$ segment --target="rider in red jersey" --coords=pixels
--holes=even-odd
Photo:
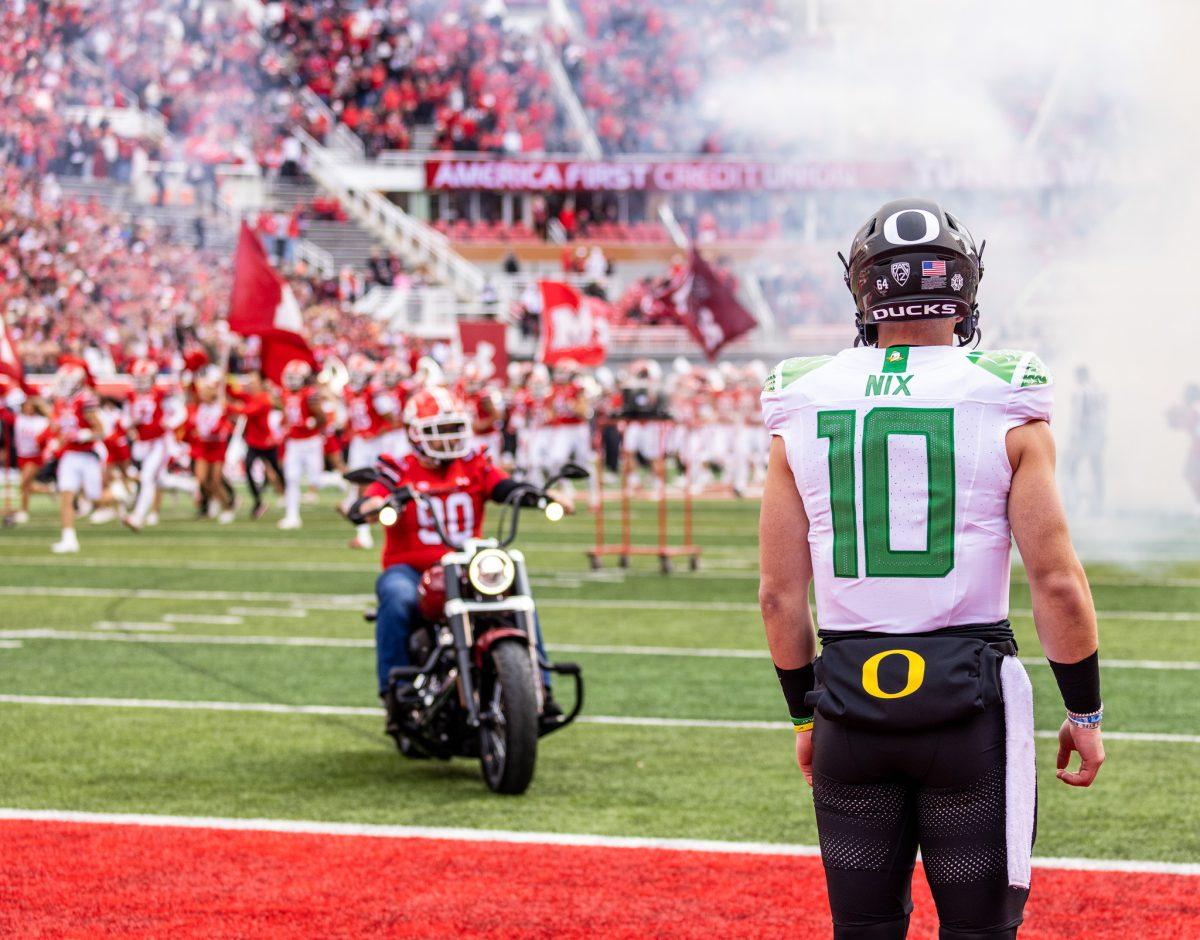
[[[450,538],[456,542],[481,536],[486,501],[503,502],[516,484],[483,452],[471,449],[471,421],[462,404],[444,387],[434,386],[412,395],[403,414],[413,452],[398,460],[383,454],[378,465],[397,485],[407,485],[429,495],[432,510],[417,500],[407,503],[395,524],[387,527],[382,558],[383,571],[376,582],[378,609],[376,624],[377,677],[381,696],[387,705],[391,670],[409,665],[408,640],[417,614],[418,588],[423,573],[437,564],[446,551],[430,511],[436,514]],[[391,490],[380,482],[367,486],[365,498],[356,507],[358,515],[372,519],[387,502]],[[553,498],[571,512],[574,505],[568,493],[553,492]]]

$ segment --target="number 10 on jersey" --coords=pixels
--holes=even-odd
[[[854,410],[821,411],[817,416],[817,436],[828,440],[829,489],[833,534],[833,565],[836,578],[859,578],[859,516],[861,511],[867,577],[907,577],[942,578],[954,568],[955,501],[954,413],[952,408],[934,409],[880,407],[868,411],[863,418],[861,454],[862,499],[858,499],[855,443],[857,414]],[[911,436],[924,438],[927,472],[926,543],[923,550],[893,550],[891,532],[889,439],[894,436]]]

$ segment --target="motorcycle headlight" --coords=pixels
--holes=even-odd
[[[515,579],[515,565],[510,556],[506,553],[497,549],[484,549],[474,556],[469,564],[467,574],[470,585],[479,593],[490,596],[500,595],[511,587]]]

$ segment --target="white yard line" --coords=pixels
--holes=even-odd
[[[227,615],[215,615],[180,613],[168,613],[161,616],[164,622],[174,624],[191,624],[240,626],[244,621],[241,616]]]
[[[0,808],[0,820],[102,825],[112,825],[335,836],[515,844],[775,856],[780,857],[817,857],[821,853],[816,845],[543,832],[331,822],[303,820],[182,816],[11,808]],[[1137,873],[1200,877],[1200,864],[1140,860],[1036,857],[1031,861],[1037,868],[1084,871]]]
[[[255,601],[292,603],[295,607],[318,610],[353,610],[374,602],[373,594],[327,594],[233,591],[182,591],[151,589],[90,588],[45,586],[0,586],[0,596],[101,597],[140,599],[212,601]],[[655,600],[553,598],[538,598],[538,605],[544,608],[638,610],[662,610],[758,613],[758,604],[750,602]],[[1116,610],[1096,612],[1100,620],[1138,620],[1187,623],[1200,622],[1200,612]],[[1011,608],[1010,616],[1032,617],[1031,609]],[[8,559],[0,559],[1,566]]]
[[[302,619],[307,617],[307,609],[303,608],[241,607],[228,607],[227,612],[231,615],[242,617],[282,618],[293,619]]]
[[[295,715],[346,716],[378,716],[383,713],[380,707],[369,707],[214,701],[202,701],[0,694],[0,703],[22,705],[200,711],[243,712]],[[580,716],[576,721],[586,724],[635,727],[712,729],[778,732],[791,729],[785,722],[651,717],[647,716],[593,716]],[[1105,731],[1105,740],[1183,744],[1200,744],[1200,736],[1168,733]],[[1057,738],[1058,730],[1040,730],[1035,733],[1042,738]]]
[[[5,639],[7,640],[0,640],[0,649],[18,649],[23,646],[23,642],[20,640]]]
[[[18,586],[0,586],[0,596],[23,596],[58,597],[204,601],[260,601],[292,604],[309,609],[338,610],[355,610],[366,604],[374,602],[374,594],[291,593],[275,592],[143,589],[139,588],[96,588],[22,585]]]
[[[161,622],[102,621],[101,621],[92,623],[93,630],[100,631],[129,632],[167,632],[175,630],[171,623]]]
[[[201,591],[176,591],[152,589],[113,589],[97,588],[0,586],[0,596],[116,597],[141,599],[196,600],[291,601],[295,610],[325,610],[358,612],[377,600],[373,594],[324,594],[261,592]],[[542,608],[636,610],[759,613],[758,604],[749,602],[557,598],[540,597],[537,604]],[[1200,622],[1200,614],[1180,611],[1102,611],[1096,612],[1100,620],[1117,620],[1186,623]],[[1032,617],[1032,610],[1013,608],[1009,612],[1011,617]]]
[[[352,648],[374,648],[374,641],[370,639],[315,637],[241,635],[223,635],[122,632],[98,633],[48,629],[30,629],[0,631],[0,637],[5,637],[26,640],[42,640],[205,645]]]
[[[262,646],[351,648],[374,648],[374,641],[369,639],[275,635],[203,634],[168,634],[140,632],[134,623],[129,630],[120,632],[116,624],[105,628],[112,631],[100,634],[77,631],[39,628],[22,630],[0,630],[0,637],[43,640]],[[599,655],[769,660],[767,650],[626,645],[598,645],[550,643],[548,648],[557,653]],[[1200,671],[1200,661],[1183,661],[1106,659],[1101,664],[1106,668],[1170,671]],[[1046,666],[1046,659],[1030,657],[1021,659],[1026,666]],[[227,621],[214,618],[209,621],[198,617],[185,622],[208,623],[223,623]],[[173,622],[183,622],[166,615]]]

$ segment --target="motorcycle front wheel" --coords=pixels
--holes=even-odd
[[[482,686],[483,723],[481,728],[480,751],[483,776],[487,785],[493,792],[514,795],[524,793],[531,782],[535,768],[538,733],[538,718],[534,676],[528,650],[522,643],[507,641],[498,643],[489,651],[486,676]]]

